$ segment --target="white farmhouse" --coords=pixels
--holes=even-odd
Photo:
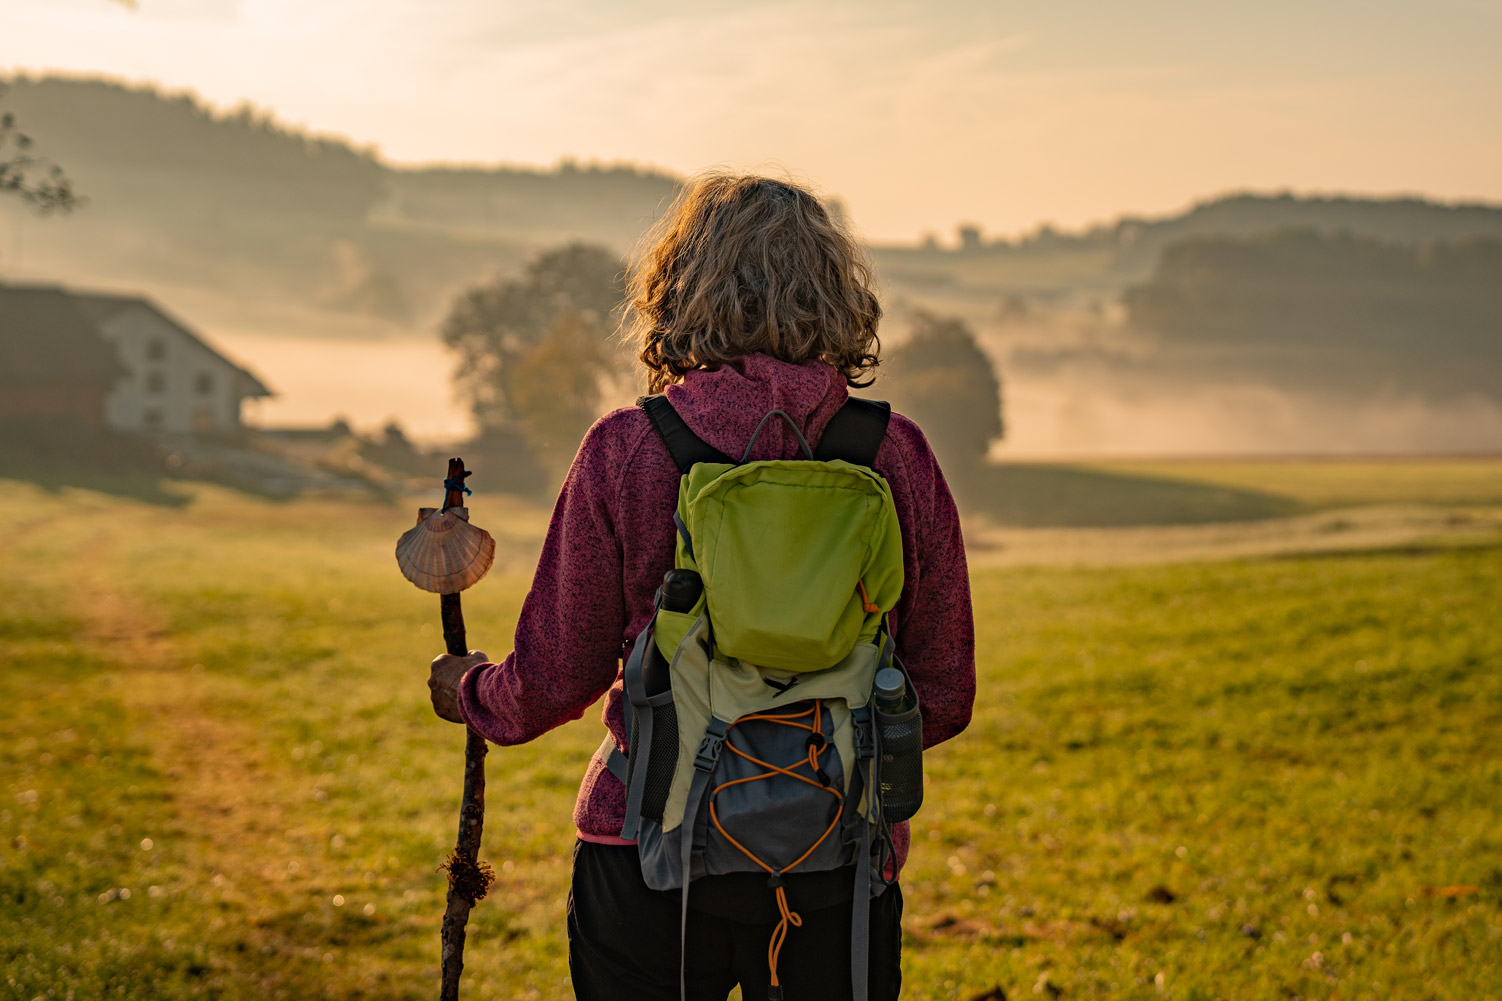
[[[273,395],[256,377],[220,354],[192,331],[147,300],[140,298],[73,292],[72,297],[95,324],[101,337],[111,345],[127,373],[116,380],[104,400],[104,425],[118,430],[175,433],[225,433],[241,429],[241,401]]]

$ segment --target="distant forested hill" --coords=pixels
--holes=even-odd
[[[593,240],[626,251],[676,191],[676,178],[635,167],[562,165],[552,170],[450,167],[400,170],[344,139],[308,135],[252,108],[217,113],[193,97],[100,80],[0,78],[0,104],[17,115],[42,152],[65,167],[88,204],[70,218],[28,227],[22,264],[30,276],[42,271],[66,281],[213,288],[231,296],[296,301],[317,309],[378,315],[398,323],[430,326],[456,288],[497,271],[516,267],[539,248],[574,239]],[[2,231],[7,220],[0,216],[0,255],[12,249]]]
[[[887,273],[916,287],[952,287],[959,290],[1005,294],[1053,294],[1072,289],[1113,296],[1129,283],[1147,278],[1167,247],[1200,236],[1252,238],[1286,229],[1306,229],[1328,234],[1347,233],[1405,245],[1479,237],[1502,239],[1502,206],[1483,204],[1447,204],[1416,198],[1367,198],[1235,193],[1200,202],[1184,212],[1161,217],[1130,216],[1070,233],[1046,225],[1020,237],[986,241],[972,230],[968,245],[957,248],[885,246],[875,248],[876,263]]]
[[[443,167],[391,170],[387,174],[388,201],[381,207],[378,217],[508,233],[534,233],[541,239],[563,232],[571,237],[596,239],[626,250],[676,193],[676,179],[660,174],[619,167],[580,167],[567,160],[552,171]]]
[[[1160,364],[1264,378],[1274,384],[1374,393],[1395,389],[1441,399],[1469,392],[1502,401],[1502,240],[1480,237],[1429,243],[1396,243],[1353,234],[1291,229],[1254,237],[1200,236],[1167,247],[1152,278],[1128,289],[1123,298],[1131,325],[1157,338]]]
[[[212,200],[220,216],[242,213],[313,216],[326,225],[359,225],[386,190],[385,169],[371,153],[339,140],[308,136],[248,107],[218,115],[192,97],[97,80],[21,78],[0,82],[6,88],[5,101],[49,156],[63,164],[88,193],[93,207],[115,213],[166,213],[173,221]]]
[[[221,213],[249,212],[311,216],[326,225],[360,225],[375,212],[434,223],[513,229],[578,229],[592,237],[626,243],[675,189],[675,177],[632,167],[581,167],[567,161],[554,170],[458,167],[403,169],[387,166],[374,151],[343,139],[309,135],[248,106],[226,113],[215,112],[191,96],[98,80],[22,77],[0,83],[6,88],[5,103],[18,114],[48,151],[93,192],[96,203],[123,191],[140,193],[143,182],[154,188],[165,209],[213,194]]]
[[[1087,233],[1088,238],[1117,247],[1117,268],[1127,273],[1151,270],[1167,246],[1198,236],[1251,237],[1286,229],[1306,229],[1328,234],[1347,233],[1405,245],[1479,237],[1502,239],[1502,207],[1483,204],[1444,204],[1416,198],[1369,198],[1239,194],[1200,203],[1181,215],[1160,219],[1124,218],[1111,226]]]

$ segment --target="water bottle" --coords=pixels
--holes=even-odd
[[[667,572],[659,593],[659,604],[662,609],[674,612],[690,613],[697,603],[703,589],[702,578],[696,571],[684,569],[675,569]],[[670,686],[670,674],[668,661],[657,648],[653,641],[644,655],[643,668],[643,684],[649,696],[668,690]]]
[[[883,813],[888,822],[895,823],[911,818],[921,806],[923,796],[921,720],[916,692],[911,689],[904,672],[899,667],[888,667],[876,672],[874,697],[879,745],[878,777]]]

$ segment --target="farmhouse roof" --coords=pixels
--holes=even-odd
[[[56,287],[17,287],[0,285],[0,383],[22,384],[100,384],[108,386],[125,372],[112,346],[100,335],[96,323],[74,296]]]
[[[190,328],[177,320],[153,302],[143,297],[114,295],[95,293],[71,293],[81,308],[96,324],[104,322],[127,309],[135,307],[150,311],[180,335],[204,348],[243,378],[244,397],[269,397],[275,395],[255,375],[227,358]]]

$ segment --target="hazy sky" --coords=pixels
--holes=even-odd
[[[1502,199],[1502,0],[1278,0],[901,2],[699,3],[599,0],[528,4],[473,0],[140,0],[135,10],[107,0],[5,0],[0,5],[0,71],[95,73],[195,90],[220,107],[249,100],[292,122],[376,146],[390,160],[552,164],[560,158],[643,162],[685,172],[713,165],[784,168],[847,200],[856,225],[870,238],[908,240],[970,219],[991,232],[1012,232],[1046,220],[1069,226],[1131,212],[1160,212],[1232,188],[1423,194],[1449,199]]]

